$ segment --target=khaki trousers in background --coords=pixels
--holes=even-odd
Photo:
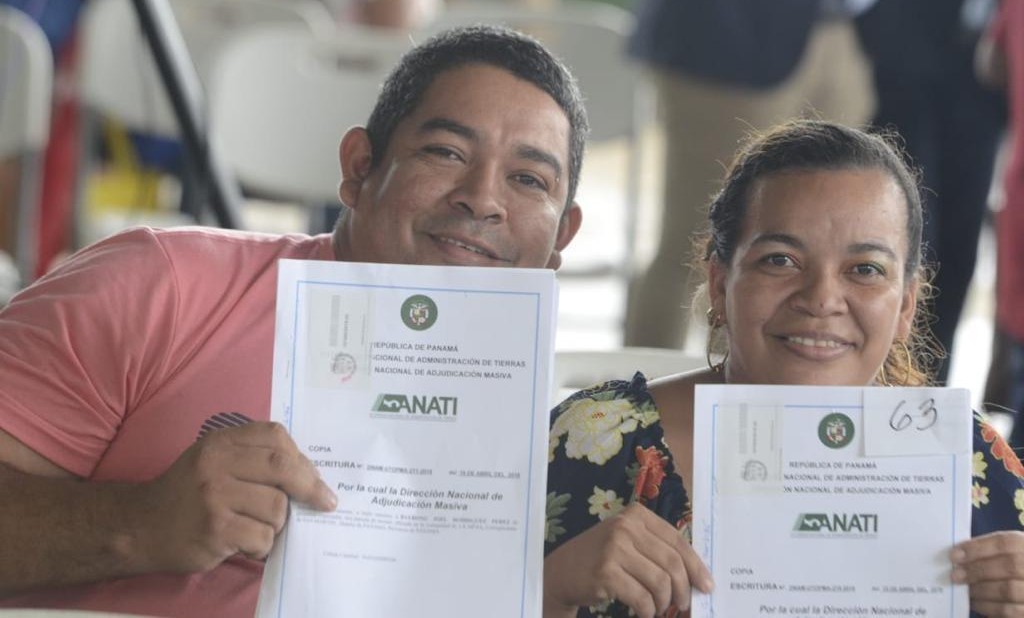
[[[694,234],[705,230],[708,202],[720,185],[726,169],[743,138],[754,130],[763,130],[793,117],[816,117],[858,126],[869,120],[874,104],[869,66],[858,45],[851,21],[825,21],[816,26],[810,37],[804,56],[791,76],[773,89],[763,90],[722,85],[659,69],[653,75],[658,95],[659,112],[663,118],[666,148],[663,175],[664,189],[659,244],[649,268],[630,284],[624,343],[631,346],[684,348],[694,296],[703,278],[700,273],[691,273]]]

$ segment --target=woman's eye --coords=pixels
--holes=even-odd
[[[881,266],[871,263],[857,264],[853,269],[856,275],[868,276],[885,275],[885,270]]]

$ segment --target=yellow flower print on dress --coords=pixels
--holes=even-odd
[[[636,411],[637,417],[642,427],[646,428],[655,423],[660,421],[660,414],[652,401],[646,401],[637,407]]]
[[[593,494],[588,500],[590,506],[589,513],[597,516],[599,520],[603,521],[608,518],[613,516],[623,510],[624,506],[622,498],[618,497],[616,492],[612,490],[605,490],[595,486]]]
[[[603,618],[608,615],[607,613],[610,609],[614,602],[613,600],[609,600],[602,603],[595,605],[589,607],[590,612],[597,618]]]
[[[621,450],[623,445],[622,434],[634,431],[638,425],[635,407],[628,401],[623,400],[597,401],[588,398],[573,402],[555,421],[550,438],[557,441],[563,434],[568,434],[565,446],[566,455],[572,459],[587,458],[590,462],[600,465],[604,464]]]
[[[989,487],[984,487],[975,482],[972,487],[971,497],[974,508],[980,508],[981,505],[989,503]]]
[[[986,470],[988,466],[987,462],[984,459],[983,453],[976,451],[973,455],[973,476],[978,478],[985,479],[986,477]]]

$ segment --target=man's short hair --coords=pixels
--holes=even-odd
[[[442,72],[470,64],[484,64],[500,68],[534,85],[552,97],[566,115],[570,125],[569,150],[569,180],[566,206],[572,203],[577,188],[588,124],[579,89],[569,70],[536,40],[521,33],[506,28],[487,26],[474,26],[446,30],[406,53],[386,80],[366,127],[372,149],[372,166],[381,163],[396,126],[417,108],[427,90]]]

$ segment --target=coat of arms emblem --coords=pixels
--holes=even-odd
[[[404,324],[409,328],[415,330],[425,330],[429,328],[433,325],[437,318],[438,309],[436,304],[429,296],[418,294],[408,298],[403,302],[401,310],[401,317]]]
[[[844,447],[852,441],[854,434],[854,425],[851,419],[847,415],[837,412],[832,412],[824,417],[819,424],[818,431],[819,438],[825,446],[836,449]]]

